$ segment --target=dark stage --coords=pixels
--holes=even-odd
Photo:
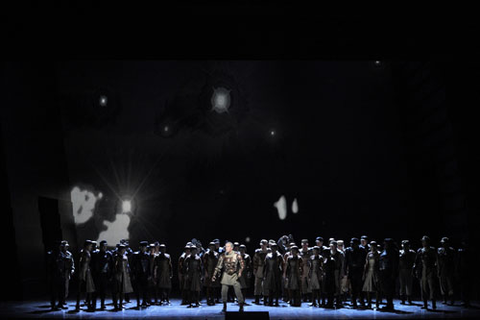
[[[178,9],[179,16],[187,16],[192,27],[175,18],[172,24],[152,10],[153,16],[139,33],[128,26],[123,31],[106,21],[107,16],[118,17],[122,26],[130,17],[96,9],[97,19],[81,18],[78,23],[66,13],[55,27],[64,30],[71,21],[80,30],[63,36],[41,27],[49,18],[34,11],[26,20],[38,16],[42,21],[28,28],[24,22],[24,8],[4,12],[19,13],[4,29],[20,42],[29,44],[54,33],[56,46],[38,42],[33,49],[22,50],[18,44],[3,46],[12,50],[10,60],[2,61],[0,93],[0,256],[5,272],[0,273],[0,318],[138,318],[223,319],[222,304],[207,305],[220,298],[234,302],[230,286],[241,305],[244,294],[249,296],[243,316],[251,320],[267,310],[271,319],[440,318],[479,318],[480,274],[477,261],[480,256],[480,125],[471,109],[480,106],[480,64],[437,55],[382,54],[379,45],[390,41],[404,50],[426,47],[436,26],[428,23],[428,32],[422,34],[408,16],[397,22],[384,15],[380,24],[363,15],[325,19],[324,12],[290,6],[258,8],[247,18],[222,14],[219,6],[213,12],[199,4]],[[265,297],[287,301],[293,304],[322,298],[329,306],[346,298],[346,307],[337,310],[282,303],[278,308],[251,304]],[[79,302],[105,298],[120,308],[123,294],[131,300],[123,311],[89,311]],[[353,304],[365,294],[370,299],[380,295],[389,309],[393,299],[396,311],[353,309]],[[137,300],[149,301],[148,296],[168,300],[171,294],[173,305],[134,310]],[[401,27],[400,42],[378,33],[387,24]],[[148,44],[149,59],[125,54],[127,48],[137,50]],[[24,29],[36,35],[31,38],[12,34]],[[284,14],[297,12],[301,21],[296,23]],[[179,303],[196,304],[201,296],[203,305],[191,309]],[[437,310],[420,309],[436,300]],[[68,310],[53,311],[64,303],[68,299]],[[127,34],[135,37],[135,45],[126,43]],[[83,38],[95,40],[97,44],[81,44]],[[371,37],[370,44],[357,38],[364,35]],[[363,49],[359,56],[348,43]],[[229,303],[228,311],[237,311],[239,306]],[[276,26],[265,19],[267,15],[279,22]],[[342,49],[326,55],[337,43]],[[371,24],[366,30],[360,27],[362,20]],[[441,33],[438,41],[445,47],[445,35]],[[182,29],[186,34],[177,37],[173,31]],[[412,298],[416,305],[399,304]],[[140,40],[149,29],[155,34]],[[343,36],[326,31],[330,26]],[[213,28],[204,33],[200,26]],[[99,55],[103,48],[111,54]],[[88,34],[85,22],[93,29]]]
[[[402,305],[396,299],[394,311],[387,311],[367,309],[353,309],[348,305],[338,310],[315,307],[309,307],[307,303],[303,303],[301,307],[292,307],[282,302],[279,307],[259,306],[252,304],[245,306],[244,319],[256,319],[254,316],[261,312],[268,312],[270,319],[403,319],[419,319],[480,318],[480,305],[474,304],[469,308],[464,308],[458,305],[452,306],[439,304],[436,310],[421,310],[421,301],[414,301],[412,305]],[[185,319],[226,319],[225,315],[221,313],[221,303],[214,306],[203,305],[195,308],[189,308],[180,305],[180,301],[175,299],[170,306],[153,306],[137,311],[134,303],[126,304],[125,310],[113,312],[111,305],[107,305],[106,311],[87,312],[84,307],[79,313],[73,310],[75,306],[74,301],[69,301],[68,306],[70,310],[50,311],[48,303],[44,301],[32,301],[17,303],[1,303],[0,318],[47,318],[84,319],[142,319],[146,318]],[[229,313],[238,313],[238,304],[228,303]]]

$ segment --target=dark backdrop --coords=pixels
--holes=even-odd
[[[127,229],[133,248],[141,240],[166,242],[175,260],[186,241],[196,237],[206,244],[214,238],[243,242],[251,253],[261,238],[275,238],[291,232],[297,241],[304,237],[313,242],[317,235],[346,239],[364,234],[378,240],[388,236],[399,240],[410,238],[417,247],[422,234],[430,234],[436,246],[441,236],[448,235],[458,244],[479,221],[476,217],[478,185],[475,175],[474,121],[464,107],[465,89],[456,81],[447,65],[441,63],[381,61],[369,61],[82,61],[5,63],[4,84],[6,102],[2,118],[5,163],[11,204],[5,201],[3,211],[12,218],[23,292],[32,295],[43,293],[43,256],[50,244],[45,243],[38,203],[40,197],[58,200],[58,210],[51,219],[61,218],[63,237],[71,242],[73,252],[87,238],[96,240],[105,228],[105,222],[115,222],[122,198],[133,197],[134,210]],[[77,226],[74,221],[70,193],[75,186],[101,196],[90,220]],[[231,87],[232,105],[229,113],[217,114],[209,106],[212,87]],[[286,220],[280,220],[274,204],[282,195],[286,196],[288,212]],[[296,197],[300,211],[294,215],[289,208]],[[100,96],[108,97],[107,107],[99,104]]]

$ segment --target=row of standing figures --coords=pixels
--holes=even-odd
[[[303,239],[299,247],[286,235],[277,240],[262,240],[253,257],[246,253],[246,246],[238,243],[231,244],[233,252],[237,253],[239,262],[232,272],[238,275],[234,282],[225,284],[220,276],[225,267],[225,246],[221,248],[218,238],[209,243],[208,249],[204,249],[199,243],[188,242],[178,260],[178,279],[183,305],[190,307],[200,307],[201,293],[205,288],[207,305],[214,305],[223,299],[225,311],[227,301],[239,301],[243,312],[244,298],[253,281],[254,304],[273,306],[278,306],[281,298],[292,306],[301,306],[302,302],[310,302],[311,307],[342,308],[349,293],[352,307],[372,308],[373,297],[375,301],[374,308],[379,308],[383,297],[386,301],[385,310],[394,310],[393,300],[397,279],[400,285],[401,304],[412,303],[412,287],[415,279],[419,280],[424,309],[428,309],[428,299],[430,299],[432,309],[436,309],[436,299],[439,287],[445,303],[454,304],[454,278],[456,272],[460,280],[463,305],[468,306],[468,280],[464,276],[469,263],[466,247],[454,251],[447,238],[443,237],[438,248],[433,248],[427,235],[421,239],[422,247],[415,251],[411,249],[408,240],[402,240],[401,249],[397,250],[395,242],[389,238],[379,244],[365,236],[351,239],[349,248],[345,248],[342,240],[328,239],[329,246],[323,246],[323,238],[317,236],[314,247],[309,246],[308,239]],[[107,250],[107,242],[102,240],[97,250],[95,241],[87,240],[80,252],[78,263],[78,281],[76,310],[80,310],[81,296],[85,296],[85,303],[90,311],[97,310],[97,298],[101,301],[100,309],[105,309],[106,291],[111,290],[114,310],[123,310],[125,301],[130,301],[130,294],[135,294],[138,309],[153,305],[169,305],[173,273],[172,260],[164,244],[141,241],[137,253],[131,250],[127,240],[122,240],[114,250]],[[58,250],[49,251],[49,275],[52,297],[51,303],[54,310],[67,308],[64,300],[68,295],[68,284],[75,271],[75,264],[66,241],[61,241]]]

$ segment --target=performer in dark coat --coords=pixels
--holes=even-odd
[[[150,298],[149,302],[152,304],[156,305],[160,305],[161,303],[159,301],[158,296],[159,290],[157,284],[155,273],[155,262],[159,252],[157,252],[157,247],[155,243],[151,243],[148,247],[148,252],[150,260],[149,264],[150,268],[150,275],[148,285],[148,289]]]
[[[66,265],[62,248],[63,244],[59,241],[58,241],[55,248],[47,253],[47,280],[49,284],[50,293],[51,297],[51,309],[54,311],[58,310],[63,307],[63,302],[65,295],[65,275]]]
[[[330,243],[330,249],[325,260],[325,290],[328,301],[325,307],[328,308],[334,308],[334,300],[337,308],[342,308],[341,295],[341,279],[343,278],[344,270],[344,262],[345,258],[343,253],[337,250],[337,242],[333,239]]]
[[[303,268],[303,261],[301,257],[297,246],[291,246],[291,253],[288,257],[285,264],[284,277],[287,279],[288,289],[290,293],[289,295],[291,299],[289,304],[292,306],[301,306],[301,292]]]
[[[379,277],[381,293],[386,296],[386,306],[383,308],[386,310],[394,310],[393,299],[395,289],[396,277],[398,273],[398,264],[399,254],[395,247],[394,241],[390,238],[386,238],[384,241],[384,249],[379,258]]]
[[[268,300],[268,306],[279,306],[278,300],[281,294],[281,283],[282,275],[284,268],[284,260],[281,254],[277,251],[278,245],[275,243],[270,243],[271,252],[266,255],[264,267],[264,291],[266,297],[264,301],[266,306]],[[276,300],[274,305],[273,300]]]
[[[210,305],[215,305],[215,295],[214,288],[219,286],[219,281],[211,281],[214,274],[215,268],[218,262],[219,256],[218,252],[216,250],[215,242],[210,242],[209,248],[206,252],[202,257],[205,275],[204,278],[204,284],[206,288],[207,305],[212,306]]]
[[[311,306],[316,307],[317,305],[317,299],[320,306],[321,293],[323,284],[324,270],[324,258],[320,254],[320,247],[314,245],[313,250],[313,254],[310,258],[308,262],[309,266],[309,273],[308,277],[309,285],[312,291],[312,296],[311,300],[312,300]]]
[[[66,309],[66,300],[68,297],[69,293],[70,281],[75,272],[75,266],[74,259],[72,253],[67,249],[69,249],[69,245],[68,241],[64,240],[60,243],[62,243],[61,250],[64,255],[64,259],[66,264],[65,271],[65,279],[64,292],[65,290],[64,298],[62,301],[62,309]]]
[[[352,297],[351,299],[353,308],[357,308],[357,298],[359,298],[361,306],[364,306],[364,298],[362,289],[363,285],[363,281],[362,280],[366,255],[367,254],[364,247],[360,247],[360,242],[358,238],[352,238],[350,243],[350,247],[345,250],[345,268],[344,272],[347,276],[350,281],[352,290]]]
[[[112,288],[114,309],[116,311],[123,309],[123,305],[124,295],[128,294],[133,292],[133,289],[130,277],[130,271],[129,262],[128,258],[126,254],[126,246],[123,244],[119,244],[117,248],[117,252],[115,253],[113,267],[114,274],[113,277],[113,284]]]
[[[367,252],[369,252],[369,239],[367,235],[362,235],[360,239],[360,243],[359,247],[364,249]]]
[[[171,280],[173,276],[173,271],[171,259],[170,255],[166,251],[166,244],[159,244],[159,254],[155,257],[154,276],[156,280],[156,284],[160,292],[160,304],[170,305],[169,297],[172,285]]]
[[[379,309],[380,300],[379,297],[380,292],[379,283],[379,262],[380,252],[379,254],[376,241],[371,241],[369,245],[370,250],[367,255],[365,262],[363,278],[364,282],[362,289],[363,292],[366,292],[367,296],[367,308],[371,309],[372,295],[374,292],[376,295],[376,308]]]
[[[132,257],[131,262],[132,271],[133,277],[134,290],[136,295],[137,304],[137,308],[146,307],[149,305],[148,292],[148,285],[150,274],[150,259],[149,254],[147,251],[148,241],[141,241],[139,244],[139,251],[135,252]],[[142,298],[142,304],[140,304],[140,298]]]
[[[128,269],[127,271],[129,274],[130,279],[133,279],[134,275],[132,273],[130,266],[132,263],[133,251],[130,246],[129,241],[128,239],[124,239],[120,240],[120,244],[123,244],[125,247],[125,254],[128,260]],[[125,302],[129,303],[130,301],[130,293],[125,292],[124,294]]]
[[[309,285],[308,277],[309,273],[309,261],[312,254],[312,250],[309,246],[308,239],[302,239],[301,242],[302,246],[299,252],[302,259],[302,263],[303,267],[301,277],[301,292],[304,302],[310,302],[311,295],[312,291]]]
[[[405,304],[405,300],[407,300],[409,304],[412,304],[411,295],[412,295],[413,279],[413,268],[415,261],[416,256],[416,252],[410,248],[410,244],[409,240],[402,240],[402,248],[399,253],[399,278],[400,290],[401,304]]]
[[[220,255],[212,280],[216,281],[217,277],[222,274],[221,278],[223,307],[222,312],[227,312],[227,296],[229,287],[233,286],[240,307],[239,311],[243,313],[244,307],[244,298],[241,291],[241,287],[238,279],[242,276],[244,268],[244,262],[240,254],[233,251],[233,243],[227,242],[225,245],[225,252]]]
[[[93,294],[95,291],[95,287],[92,276],[90,263],[91,261],[92,240],[86,240],[83,248],[80,253],[78,279],[78,284],[77,297],[76,310],[79,311],[80,309],[80,301],[82,293],[86,293],[86,300],[88,308],[91,312],[93,309]]]
[[[189,297],[188,299],[189,303],[188,308],[200,306],[200,295],[202,284],[202,271],[203,267],[201,258],[197,253],[197,249],[195,245],[190,246],[191,254],[185,259],[186,273],[186,286],[189,290]]]
[[[450,300],[450,304],[454,306],[454,283],[455,261],[455,250],[450,246],[450,242],[448,237],[443,237],[441,240],[441,246],[437,249],[438,261],[438,274],[440,285],[441,293],[443,297],[443,303],[447,305],[447,300]]]
[[[239,279],[243,296],[246,297],[247,291],[247,290],[250,286],[250,284],[252,276],[252,260],[250,256],[246,252],[246,247],[243,243],[239,246],[240,254],[244,262],[244,270],[241,277]]]
[[[432,301],[432,309],[436,309],[437,279],[437,274],[438,262],[437,253],[434,247],[430,246],[430,239],[427,235],[421,238],[422,244],[422,248],[418,249],[416,259],[414,266],[414,272],[416,277],[420,279],[420,285],[424,304],[421,309],[428,309],[428,296]]]
[[[93,278],[96,290],[94,297],[93,309],[96,309],[96,302],[99,295],[101,302],[101,308],[102,310],[106,309],[105,304],[106,292],[113,274],[113,258],[111,252],[107,250],[107,241],[103,240],[100,243],[100,249],[93,253],[92,254],[92,267]]]
[[[191,244],[189,243],[188,242],[184,248],[184,251],[180,256],[178,260],[178,271],[179,287],[182,299],[181,305],[187,305],[188,303],[189,290],[186,286],[186,269],[185,260],[190,254],[190,248]]]
[[[260,240],[260,248],[256,249],[253,259],[253,273],[255,278],[254,287],[254,295],[255,299],[254,304],[260,304],[260,298],[263,294],[265,297],[263,285],[264,271],[265,258],[268,252],[267,248],[268,242],[266,239]]]

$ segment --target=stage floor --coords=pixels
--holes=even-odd
[[[51,311],[48,302],[44,301],[16,302],[1,302],[0,318],[48,318],[97,319],[140,319],[144,318],[191,319],[224,319],[225,315],[221,313],[222,305],[209,306],[203,305],[196,308],[189,308],[180,305],[180,300],[172,300],[171,306],[153,306],[140,310],[133,309],[136,304],[132,302],[126,305],[125,310],[116,312],[110,311],[114,308],[109,304],[106,311],[87,312],[83,306],[80,312],[74,311],[75,301],[68,301],[69,310]],[[339,310],[310,307],[304,302],[301,307],[291,307],[284,303],[279,307],[269,307],[250,304],[251,300],[247,300],[250,305],[245,306],[245,316],[250,312],[269,312],[270,319],[317,319],[321,318],[334,319],[376,319],[385,318],[389,319],[402,318],[406,319],[457,318],[480,318],[480,305],[475,302],[471,308],[464,308],[458,305],[450,307],[437,302],[437,311],[427,311],[420,308],[421,304],[418,300],[412,305],[401,305],[397,299],[395,303],[395,311],[391,312],[362,309],[351,309],[348,304]],[[238,312],[238,304],[228,303],[229,312]]]

